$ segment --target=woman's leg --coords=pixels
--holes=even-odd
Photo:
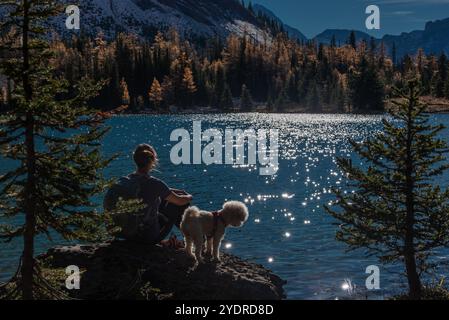
[[[175,225],[179,230],[182,219],[185,210],[190,206],[188,205],[180,207],[169,203],[163,200],[159,209],[159,218],[160,230],[159,241],[163,240],[169,235]]]
[[[159,213],[163,215],[167,218],[168,222],[169,223],[175,226],[179,229],[180,227],[181,222],[185,211],[190,205],[181,206],[177,206],[166,201],[163,201],[160,206],[159,209]]]

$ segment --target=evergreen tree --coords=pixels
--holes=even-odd
[[[376,52],[377,48],[377,46],[376,41],[374,37],[370,37],[370,53],[373,57]]]
[[[331,43],[330,44],[331,48],[335,48],[337,46],[336,39],[336,38],[335,34],[333,34],[331,39]]]
[[[385,62],[385,53],[386,55],[385,48],[385,44],[383,40],[382,39],[379,51],[379,68],[382,69],[384,68]]]
[[[295,75],[290,75],[288,79],[288,85],[287,83],[288,89],[288,97],[290,101],[293,101],[298,102],[298,91],[297,87],[298,85],[294,76]]]
[[[164,101],[166,106],[169,106],[173,104],[174,102],[174,94],[173,83],[169,76],[165,76],[162,83],[161,88],[162,88],[163,100]]]
[[[163,103],[163,93],[162,88],[159,82],[155,77],[154,79],[149,92],[149,99],[150,101],[154,106],[156,110],[160,108],[162,101]]]
[[[434,95],[439,98],[445,97],[445,89],[446,81],[448,78],[448,62],[445,53],[441,54],[438,60],[438,73],[435,80],[434,85]]]
[[[445,98],[448,99],[449,99],[449,76],[446,81],[445,88]]]
[[[1,89],[0,87],[0,113],[6,109],[7,101],[6,92],[6,88],[2,87]]]
[[[274,103],[271,95],[268,96],[267,104],[266,108],[268,112],[273,112],[274,110]]]
[[[249,90],[245,84],[242,86],[241,101],[241,110],[247,112],[249,112],[253,110],[253,103],[250,91]]]
[[[140,95],[137,97],[136,108],[139,112],[140,111],[144,109],[145,105],[145,98],[142,96]]]
[[[182,87],[184,94],[184,101],[181,102],[184,104],[190,106],[192,103],[193,94],[197,91],[197,87],[196,86],[191,68],[185,66],[182,81]]]
[[[308,94],[306,98],[306,103],[309,110],[317,113],[322,112],[322,105],[318,88],[316,81],[313,81],[309,86],[308,90]]]
[[[218,61],[215,66],[214,71],[214,93],[212,99],[212,104],[215,106],[219,106],[220,102],[220,98],[223,96],[225,88],[225,84],[227,83],[226,78],[225,68],[222,62]]]
[[[234,107],[231,90],[230,90],[229,86],[226,86],[226,87],[221,98],[220,107],[223,111],[231,111],[235,108]]]
[[[287,93],[285,89],[281,89],[280,93],[277,98],[274,105],[276,112],[282,112],[285,110],[288,99]]]
[[[403,58],[401,64],[402,73],[407,77],[409,78],[414,75],[414,62],[412,58],[407,53]]]
[[[13,289],[7,293],[9,298],[35,299],[40,298],[56,298],[56,290],[51,290],[41,276],[35,260],[35,237],[43,233],[49,238],[57,234],[68,240],[96,241],[104,234],[102,224],[104,217],[95,211],[91,198],[104,190],[105,183],[100,171],[110,162],[101,158],[99,141],[107,131],[102,125],[102,116],[87,107],[87,101],[97,94],[100,86],[86,79],[78,83],[73,94],[68,95],[68,82],[55,76],[50,64],[51,53],[47,42],[48,36],[42,26],[60,10],[55,1],[47,0],[26,0],[15,2],[0,0],[1,9],[6,9],[11,13],[2,20],[2,30],[8,30],[13,27],[14,37],[2,45],[3,58],[0,65],[0,72],[8,77],[14,84],[11,97],[14,108],[0,116],[0,145],[3,157],[12,160],[16,168],[0,174],[0,216],[14,218],[19,224],[0,226],[0,236],[2,240],[9,241],[17,237],[23,237],[23,252],[17,276],[11,281]]]
[[[392,58],[393,66],[394,68],[397,64],[397,51],[395,42],[393,42],[392,53]]]
[[[351,103],[355,111],[382,111],[384,108],[384,99],[385,97],[384,86],[373,64],[372,64],[363,56],[358,66],[358,70],[352,73],[349,80],[350,97]]]
[[[122,80],[120,82],[121,103],[124,105],[129,105],[130,103],[130,96],[127,83],[123,77]]]
[[[254,10],[253,6],[252,1],[249,1],[248,6],[248,11],[253,14],[254,14]]]
[[[353,49],[357,49],[357,45],[356,36],[354,31],[351,31],[348,41],[348,43]]]
[[[342,113],[346,111],[346,96],[345,89],[342,83],[341,82],[337,85],[336,94],[336,104],[338,112],[342,112]]]
[[[318,47],[318,51],[317,58],[319,61],[323,61],[324,55],[324,46],[321,42]]]
[[[411,81],[407,90],[396,92],[402,100],[391,113],[394,121],[384,120],[384,131],[362,143],[351,142],[358,155],[369,163],[368,169],[352,166],[352,161],[342,158],[338,159],[339,166],[346,173],[356,189],[354,193],[346,194],[340,190],[336,190],[337,204],[342,210],[333,210],[326,208],[329,213],[342,223],[337,234],[337,239],[346,243],[352,248],[367,248],[369,253],[377,254],[382,262],[389,263],[404,261],[409,287],[409,298],[420,299],[422,295],[422,285],[421,272],[427,271],[431,263],[431,256],[434,250],[449,244],[449,190],[443,191],[438,185],[434,185],[435,178],[441,175],[449,166],[443,154],[449,150],[447,144],[436,137],[445,127],[430,125],[429,117],[425,112],[426,107],[419,102],[419,93],[417,81]]]

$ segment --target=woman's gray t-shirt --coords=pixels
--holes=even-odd
[[[147,206],[143,221],[145,227],[144,229],[145,235],[141,235],[148,239],[152,239],[156,240],[159,236],[160,231],[160,227],[158,219],[158,211],[162,200],[165,200],[171,193],[170,188],[162,181],[154,177],[135,174],[131,174],[129,178],[137,183],[140,183],[140,187],[139,198],[143,200],[144,204]]]

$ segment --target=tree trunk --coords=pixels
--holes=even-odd
[[[413,175],[414,173],[414,161],[412,153],[412,145],[414,125],[412,114],[414,106],[412,100],[408,108],[407,135],[407,148],[405,180],[406,208],[406,222],[404,256],[409,287],[409,298],[415,300],[421,300],[421,281],[417,269],[414,243],[415,207],[414,203],[415,203],[414,195],[415,183]],[[414,90],[410,93],[414,96]]]
[[[30,115],[27,119],[26,137],[27,159],[27,163],[28,175],[25,190],[25,201],[26,213],[24,239],[24,247],[21,273],[22,279],[22,292],[24,300],[30,300],[34,299],[33,290],[34,256],[34,239],[36,224],[36,213],[34,200],[35,188],[35,159],[34,136],[34,123],[33,119]]]
[[[420,300],[421,298],[422,290],[421,283],[417,270],[415,255],[414,253],[406,253],[405,257],[406,271],[408,280],[409,288],[409,298],[413,300]]]
[[[414,300],[421,300],[421,282],[417,270],[414,242],[414,226],[415,222],[414,203],[414,198],[413,194],[414,184],[412,180],[411,174],[407,176],[407,186],[406,205],[407,209],[406,224],[406,228],[405,245],[404,256],[409,287],[409,297]],[[407,172],[410,167],[407,164]]]
[[[21,276],[22,284],[22,297],[25,301],[34,299],[33,289],[34,257],[34,238],[36,226],[36,205],[35,201],[36,183],[35,152],[34,134],[35,126],[33,115],[30,111],[26,116],[25,141],[26,152],[27,156],[26,160],[27,174],[27,179],[24,192],[25,194],[25,220],[24,243],[24,248],[22,258]],[[29,14],[30,4],[28,0],[24,0],[23,5],[23,43],[22,47],[23,63],[23,67],[22,84],[24,89],[25,97],[28,104],[32,99],[32,88],[29,77],[30,61],[28,40],[29,42]]]

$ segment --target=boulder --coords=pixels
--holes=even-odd
[[[187,300],[277,300],[285,298],[283,287],[284,281],[262,266],[241,259],[235,256],[227,254],[222,254],[222,261],[218,263],[206,263],[194,268],[194,262],[184,251],[165,248],[158,246],[149,246],[123,241],[114,241],[109,243],[68,246],[53,248],[39,257],[44,272],[54,275],[59,272],[61,280],[66,278],[65,270],[68,266],[75,265],[81,270],[80,290],[66,290],[64,282],[58,281],[64,291],[74,298],[100,300],[106,299]]]

